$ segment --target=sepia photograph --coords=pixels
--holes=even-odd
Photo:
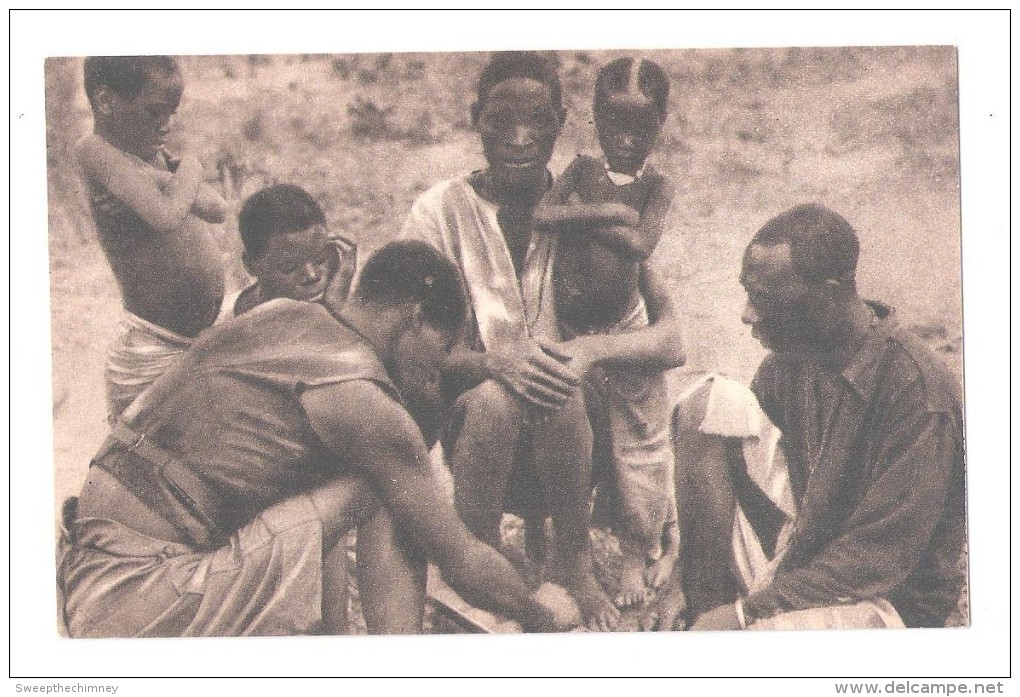
[[[130,51],[49,53],[44,64],[46,205],[52,393],[52,575],[37,579],[52,586],[52,635],[70,648],[92,639],[439,634],[668,633],[767,632],[820,642],[845,634],[961,635],[973,625],[968,499],[970,420],[964,425],[964,327],[960,49],[948,43],[616,48],[564,46],[408,51],[210,53]]]

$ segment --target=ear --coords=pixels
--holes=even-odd
[[[256,268],[257,264],[257,260],[253,260],[247,251],[243,251],[242,254],[242,262],[245,269],[251,276],[258,277],[258,272]]]
[[[409,326],[418,332],[427,322],[424,312],[423,306],[421,302],[413,302],[410,307],[409,322]]]
[[[93,94],[93,101],[98,112],[105,116],[109,116],[113,113],[115,100],[119,97],[106,85],[99,85],[95,90]]]

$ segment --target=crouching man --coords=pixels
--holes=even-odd
[[[440,406],[439,370],[459,338],[467,311],[457,270],[428,244],[398,241],[381,249],[367,262],[354,295],[338,313],[319,304],[282,299],[271,301],[204,334],[181,361],[131,405],[93,460],[74,515],[68,516],[59,572],[67,630],[73,637],[107,637],[333,633],[340,630],[347,609],[337,607],[339,574],[325,562],[350,529],[358,527],[359,588],[370,632],[421,632],[426,561],[429,557],[443,570],[446,581],[471,602],[510,617],[532,632],[565,629],[575,608],[558,588],[545,586],[534,596],[504,557],[472,537],[445,499],[427,464],[427,446],[418,423]]]

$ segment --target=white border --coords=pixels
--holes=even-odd
[[[447,13],[239,14],[224,12],[114,12],[15,12],[11,17],[11,234],[11,401],[11,520],[11,673],[36,676],[139,675],[586,675],[1003,675],[1009,670],[1009,460],[1005,435],[1010,430],[1003,376],[1009,365],[1007,322],[1009,201],[1009,15],[979,12],[564,13]],[[43,59],[48,56],[102,53],[259,53],[486,50],[501,48],[668,48],[669,47],[949,44],[960,50],[968,460],[972,564],[973,627],[961,630],[857,633],[513,637],[497,638],[457,637],[254,640],[118,641],[71,642],[54,637],[52,613],[52,451],[49,344]],[[191,689],[198,686],[146,682],[145,691]],[[783,681],[783,694],[796,693],[815,681]],[[263,681],[242,687],[275,690],[284,686]],[[209,691],[228,686],[206,680]],[[821,681],[812,690],[833,690]],[[776,682],[754,686],[771,691]]]

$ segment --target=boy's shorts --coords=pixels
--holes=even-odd
[[[109,353],[105,377],[108,405],[108,420],[112,425],[117,419],[143,391],[165,373],[191,346],[192,340],[154,324],[125,311]]]
[[[63,615],[70,637],[139,637],[281,635],[315,634],[322,627],[322,521],[310,498],[300,494],[267,509],[233,535],[222,548],[209,552],[196,552],[187,546],[147,537],[113,520],[78,517],[61,536],[58,573],[64,600]]]

